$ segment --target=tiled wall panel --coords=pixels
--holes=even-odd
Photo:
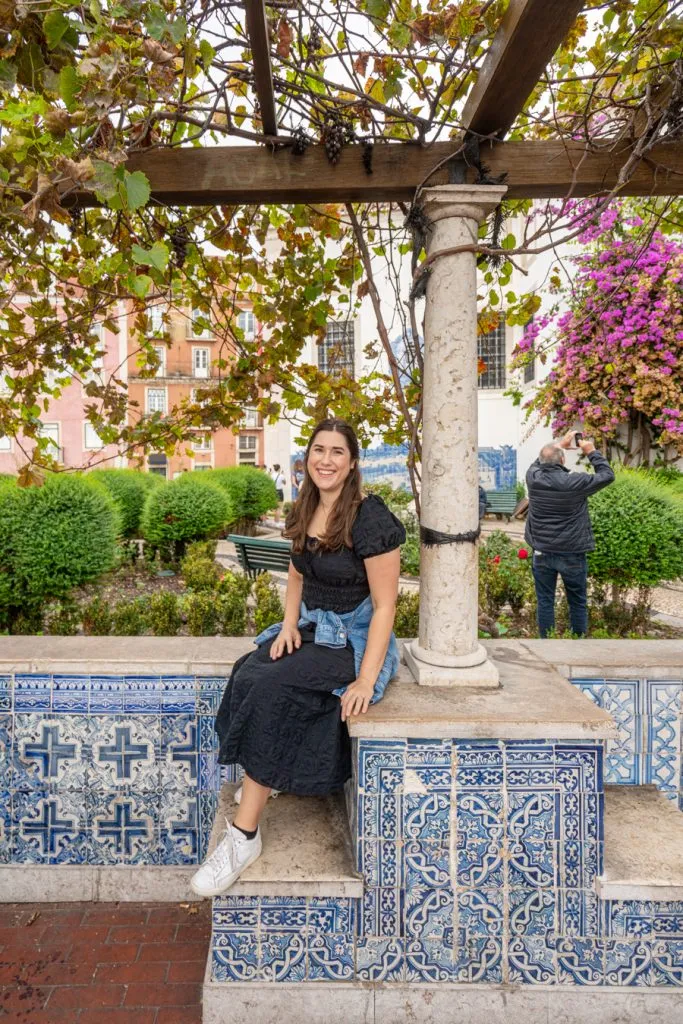
[[[608,741],[605,765],[605,781],[610,784],[655,784],[683,810],[682,728],[683,716],[683,679],[657,680],[642,679],[622,680],[577,678],[571,681],[597,704],[610,712],[618,725],[618,738],[614,741]]]
[[[324,914],[313,920],[309,902],[226,897],[215,900],[212,968],[215,981],[355,980],[377,982],[442,982],[601,986],[683,986],[683,907],[677,903],[630,903],[598,900],[594,885],[603,860],[603,753],[601,744],[559,741],[362,740],[354,742],[357,807],[349,819],[357,823],[357,866],[364,876],[365,894],[360,900],[324,900]]]
[[[20,675],[0,677],[0,863],[65,864],[194,864],[204,856],[221,782],[231,772],[218,768],[213,720],[227,680],[223,678],[184,676],[115,676]]]

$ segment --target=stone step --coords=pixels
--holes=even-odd
[[[355,871],[347,818],[342,794],[325,797],[298,797],[282,793],[275,799],[268,800],[261,822],[263,855],[243,873],[239,880],[229,891],[230,896],[333,896],[360,897],[363,893],[362,877]],[[209,846],[209,854],[213,850],[225,826],[225,818],[232,819],[236,811],[234,794],[238,786],[226,784],[222,787]]]
[[[604,871],[597,883],[598,894],[605,899],[630,900],[683,900],[683,813],[654,785],[639,786],[618,785],[605,787]]]

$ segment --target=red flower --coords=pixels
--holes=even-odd
[[[494,564],[499,564],[501,560],[501,556],[500,555],[496,555],[492,560]]]
[[[518,557],[523,560],[528,558],[529,554],[528,550],[524,548],[520,548],[518,551]]]

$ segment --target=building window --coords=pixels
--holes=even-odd
[[[84,425],[84,446],[86,450],[98,450],[103,449],[104,445],[101,439],[90,422],[86,422]]]
[[[349,322],[334,322],[327,325],[325,338],[318,348],[318,366],[322,372],[332,376],[340,376],[344,370],[353,378],[354,374],[355,338],[354,324]]]
[[[194,471],[197,472],[205,471],[209,470],[213,468],[211,464],[200,463],[194,465]]]
[[[209,319],[208,314],[194,308],[188,326],[188,337],[196,339],[208,339],[212,337],[212,333],[208,323]]]
[[[208,406],[213,400],[211,395],[208,391],[208,386],[201,388],[192,388],[191,393],[191,400],[192,404],[197,405],[201,408]]]
[[[167,350],[165,346],[154,346],[154,351],[159,362],[159,367],[155,375],[157,377],[166,377],[166,356]]]
[[[167,474],[167,456],[163,453],[153,453],[148,456],[148,472],[152,474],[161,476],[166,478]]]
[[[260,425],[258,411],[254,408],[246,408],[239,425],[243,428],[258,428]]]
[[[166,388],[149,388],[147,391],[147,413],[166,413]]]
[[[8,435],[0,434],[0,451],[11,451],[11,439]]]
[[[58,423],[44,423],[40,425],[39,436],[42,438],[48,438],[49,442],[46,453],[56,458],[59,454],[60,444],[60,427]]]
[[[193,451],[211,451],[213,448],[211,433],[202,433],[194,436],[192,442]]]
[[[257,452],[258,438],[256,435],[252,435],[240,434],[238,444],[238,460],[240,464],[246,463],[255,464]]]
[[[237,322],[238,326],[244,333],[245,340],[252,340],[255,335],[255,320],[253,312],[243,311],[238,315]]]
[[[147,314],[149,321],[149,333],[153,336],[160,336],[167,332],[168,326],[164,322],[164,314],[168,314],[168,307],[162,304],[158,304],[147,308]]]
[[[193,350],[193,376],[199,378],[208,378],[209,374],[210,352],[209,348],[201,348],[195,347]]]
[[[494,330],[478,336],[478,356],[486,365],[486,371],[479,376],[478,386],[482,389],[503,389],[506,384],[505,364],[506,358],[505,331],[505,322],[503,316]]]

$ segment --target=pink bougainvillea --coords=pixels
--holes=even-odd
[[[577,271],[564,307],[555,317],[537,318],[527,329],[514,357],[520,366],[542,330],[547,338],[550,328],[555,359],[550,373],[528,405],[550,419],[557,434],[580,424],[585,432],[625,451],[625,461],[648,461],[651,446],[683,456],[683,245],[680,240],[646,228],[640,216],[630,215],[626,203],[614,202],[597,218],[591,219],[579,237],[586,249],[573,259]],[[590,204],[576,204],[576,213],[590,219]]]

